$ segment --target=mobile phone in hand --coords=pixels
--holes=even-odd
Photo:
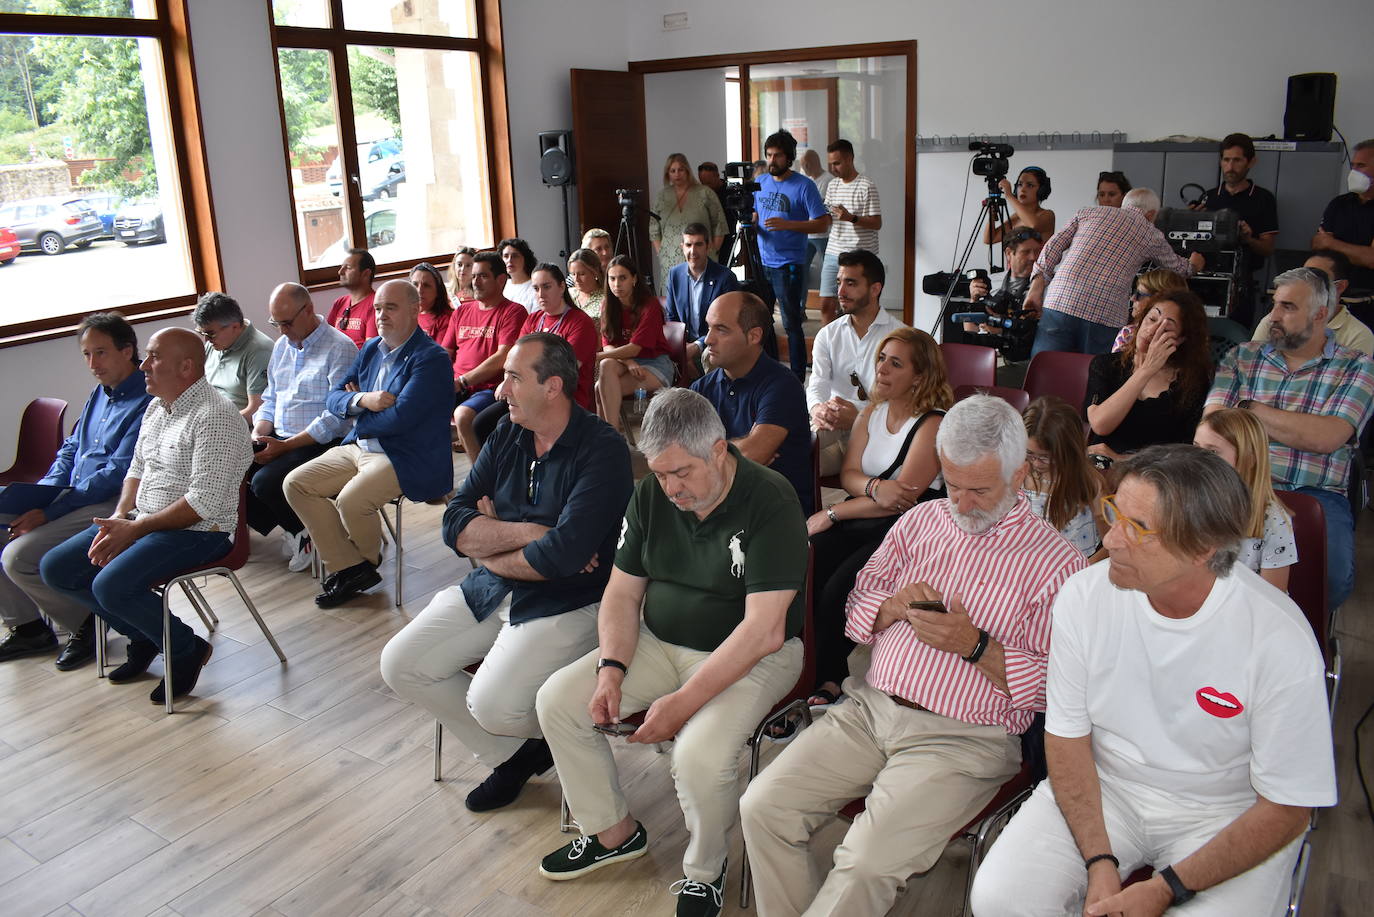
[[[637,731],[638,725],[627,723],[621,723],[594,723],[592,728],[596,731],[610,736],[627,737],[633,734]]]
[[[908,602],[908,609],[931,611],[943,614],[948,613],[948,609],[942,601],[936,600],[920,600]]]

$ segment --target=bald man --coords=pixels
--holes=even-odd
[[[453,395],[451,364],[446,353],[418,326],[419,294],[406,280],[389,280],[377,290],[374,305],[379,336],[365,343],[349,371],[326,396],[326,409],[337,418],[352,418],[354,425],[340,445],[289,473],[283,488],[289,505],[304,523],[316,552],[330,572],[315,603],[323,609],[339,606],[380,582],[381,523],[378,514],[385,503],[402,495],[416,502],[442,497],[453,485],[449,416]]]
[[[92,518],[92,525],[44,555],[39,570],[47,586],[87,606],[113,629],[129,638],[126,662],[109,672],[108,679],[116,685],[140,678],[164,646],[162,600],[151,585],[189,568],[209,563],[227,554],[237,522],[240,484],[253,456],[248,431],[235,407],[205,380],[205,350],[196,334],[186,329],[169,327],[152,335],[141,367],[152,401],[147,408],[119,500],[109,518]],[[172,675],[174,698],[191,692],[212,647],[175,616],[170,617],[170,659],[163,662]],[[154,705],[166,702],[164,684],[160,682],[149,696]]]

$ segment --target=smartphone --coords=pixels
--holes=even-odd
[[[252,444],[252,451],[255,453],[263,451],[266,447],[266,441],[254,441]]]
[[[908,602],[908,608],[912,609],[930,611],[945,614],[948,610],[942,601],[936,600],[922,600]]]
[[[594,730],[607,735],[613,736],[626,737],[632,735],[637,731],[638,725],[627,723],[597,723],[593,724]]]

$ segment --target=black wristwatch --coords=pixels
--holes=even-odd
[[[623,674],[628,675],[628,669],[626,665],[618,660],[607,658],[600,658],[596,666],[596,672],[598,675],[603,668],[610,667],[621,670]]]
[[[1173,896],[1171,906],[1178,906],[1185,903],[1195,897],[1196,892],[1187,888],[1177,875],[1172,866],[1166,866],[1159,870],[1159,874],[1167,884]]]

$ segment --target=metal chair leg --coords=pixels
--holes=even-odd
[[[440,782],[442,779],[442,737],[443,733],[441,721],[436,720],[435,727],[434,777],[434,782]]]
[[[567,802],[565,794],[560,793],[560,825],[559,829],[561,833],[569,833],[575,829],[580,830],[580,827],[571,814],[570,808]]]
[[[107,636],[108,630],[106,622],[97,615],[94,622],[96,630],[95,638],[96,648],[97,675],[100,680],[106,677]]]
[[[404,498],[396,500],[395,554],[396,572],[395,605],[398,608],[402,606],[403,597],[404,551],[402,537],[402,509]]]
[[[242,586],[239,580],[232,570],[226,570],[224,574],[234,586],[244,604],[247,608],[282,664],[285,664],[288,660],[250,598]]]
[[[201,619],[208,631],[213,631],[218,620],[203,599],[194,583],[189,580],[180,580],[178,584],[186,598]]]
[[[165,702],[165,712],[169,715],[174,712],[172,674],[172,657],[170,645],[170,618],[171,620],[169,590],[164,589],[162,594],[163,604],[163,623],[162,646],[164,674],[163,682]]]

